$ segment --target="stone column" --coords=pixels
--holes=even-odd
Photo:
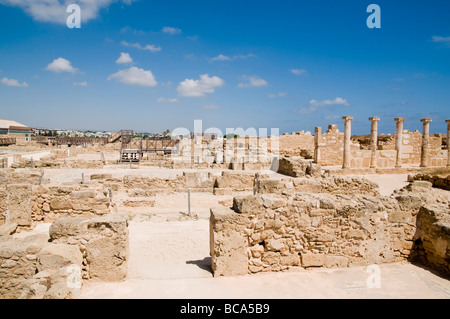
[[[377,145],[378,125],[378,121],[381,119],[378,117],[370,117],[369,119],[371,122],[371,139],[370,143],[371,155],[370,168],[376,168],[377,164]]]
[[[405,118],[395,118],[396,126],[396,144],[395,142],[397,152],[396,159],[396,168],[400,168],[402,163],[402,145],[403,141],[402,139],[403,127],[403,123],[405,120]]]
[[[447,119],[446,122],[448,126],[447,127],[447,137],[446,135],[447,141],[447,150],[448,154],[447,167],[450,167],[450,119]]]
[[[350,167],[351,159],[351,122],[354,118],[351,116],[345,116],[342,118],[345,122],[344,139],[344,143],[343,164],[343,169],[351,168]]]
[[[321,127],[315,127],[314,140],[314,162],[318,164],[319,164],[320,158],[320,145],[321,135]]]
[[[425,119],[420,119],[423,124],[422,141],[421,158],[421,162],[420,167],[427,167],[428,165],[429,142],[429,123],[433,120],[429,118],[423,118]]]

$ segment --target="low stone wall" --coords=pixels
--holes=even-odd
[[[450,174],[443,176],[445,175],[436,175],[428,174],[424,173],[426,174],[419,174],[408,176],[408,179],[411,181],[417,180],[420,181],[427,181],[431,183],[433,187],[440,188],[446,190],[450,190]]]
[[[17,228],[32,229],[38,222],[52,222],[62,217],[90,217],[107,214],[115,211],[115,205],[111,202],[107,192],[104,192],[102,188],[92,188],[88,185],[60,186],[34,186],[27,184],[7,184],[0,187],[0,226],[4,225],[10,227],[11,231],[2,232],[0,228],[0,235],[7,235],[13,232]]]
[[[91,219],[83,218],[63,218],[52,224],[49,235],[33,235],[21,238],[16,238],[12,236],[0,236],[0,299],[40,299],[44,298],[59,299],[67,299],[75,297],[80,291],[82,284],[82,278],[91,280],[114,281],[123,280],[127,273],[127,263],[129,258],[128,225],[127,217],[120,215],[111,215]]]
[[[47,187],[39,186],[33,188],[31,200],[32,204],[32,211],[33,221],[37,221],[52,222],[62,217],[90,217],[98,215],[103,215],[112,212],[114,206],[112,204],[109,197],[100,189],[93,189],[88,186],[79,185],[81,186],[53,186]]]
[[[364,178],[356,177],[344,177],[338,176],[336,177],[332,177],[312,178],[308,177],[298,178],[268,179],[261,179],[257,186],[259,194],[291,194],[297,192],[328,193],[333,194],[365,194],[373,196],[379,196],[379,189],[378,185]]]
[[[278,173],[293,177],[303,177],[307,175],[317,176],[321,176],[321,166],[317,164],[313,164],[311,160],[308,161],[301,157],[292,157],[286,156],[280,158],[278,162]]]
[[[415,235],[417,230],[416,217],[421,207],[433,203],[442,208],[448,218],[450,214],[449,206],[450,198],[446,192],[432,189],[430,183],[416,182],[395,193],[392,197],[355,194],[348,195],[325,193],[296,193],[284,195],[267,195],[239,196],[234,198],[233,209],[211,209],[210,244],[214,276],[231,276],[270,271],[285,271],[299,267],[305,268],[314,267],[342,267],[375,264],[404,260],[413,255]]]
[[[442,273],[450,277],[450,213],[448,207],[446,209],[441,206],[430,205],[421,207],[421,208],[417,217],[417,231],[414,237],[415,249],[414,258],[424,264],[428,265]]]
[[[75,285],[71,286],[68,280],[72,280],[76,284],[77,280],[81,283],[81,277],[77,277],[78,273],[71,270],[73,266],[80,268],[82,264],[82,255],[77,247],[66,245],[59,245],[48,243],[48,235],[35,235],[20,239],[14,238],[11,236],[0,237],[0,299],[29,299],[56,298],[61,299],[72,298],[76,292],[75,290],[80,288]]]
[[[127,268],[129,256],[129,243],[128,220],[126,216],[117,214],[107,216],[97,217],[89,219],[83,218],[62,218],[53,223],[50,229],[50,238],[53,243],[72,245],[79,248],[83,256],[82,275],[84,279],[91,279],[105,281],[119,281],[124,279],[127,274]]]

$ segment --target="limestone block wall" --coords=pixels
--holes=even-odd
[[[419,184],[427,182],[417,182],[390,197],[382,196],[330,194],[326,193],[294,193],[290,195],[273,195],[239,196],[234,198],[233,209],[211,209],[210,242],[213,272],[215,276],[231,276],[270,271],[286,271],[296,267],[308,268],[313,267],[344,267],[383,263],[404,260],[410,257],[415,248],[416,220],[420,207],[433,202],[443,209],[447,217],[450,215],[448,194],[431,189],[431,184]]]
[[[16,228],[23,229],[30,229],[40,222],[52,222],[61,217],[90,217],[107,214],[115,211],[116,206],[111,201],[107,192],[104,192],[102,187],[98,187],[94,185],[52,186],[21,184],[8,184],[4,185],[0,185],[0,226],[8,226],[0,235],[12,233]]]
[[[11,236],[6,236],[0,237],[0,299],[38,299],[47,298],[51,299],[56,298],[72,298],[77,288],[68,284],[68,279],[76,280],[77,272],[71,272],[69,267],[81,267],[82,263],[82,256],[79,250],[75,247],[67,245],[56,245],[48,242],[48,235],[34,235],[23,238],[14,238]],[[81,281],[81,277],[77,278]]]
[[[408,130],[404,130],[402,136],[403,140],[402,145],[402,163],[407,164],[420,164],[421,160],[422,134],[418,130],[411,132]],[[442,150],[442,142],[443,134],[434,134],[429,136],[429,153],[428,166],[447,166],[447,150]],[[380,136],[380,139],[378,147],[380,151],[391,150],[395,153],[395,138],[396,134],[385,136]]]
[[[30,197],[32,212],[32,220],[36,222],[52,222],[62,217],[90,217],[98,215],[103,215],[112,212],[114,207],[108,196],[100,189],[91,188],[87,185],[74,186],[34,186]]]
[[[450,217],[449,210],[437,205],[429,205],[421,207],[417,217],[417,224],[418,228],[415,237],[415,257],[423,263],[428,265],[446,275],[450,275]]]
[[[87,279],[105,281],[119,281],[124,279],[127,275],[129,255],[129,243],[128,220],[126,216],[119,214],[113,214],[107,216],[97,217],[89,219],[85,218],[61,218],[52,224],[50,230],[50,238],[53,243],[70,245],[79,249],[82,254],[83,259],[82,264],[82,278]]]
[[[261,179],[258,184],[258,194],[292,194],[296,192],[328,193],[331,194],[342,194],[346,195],[359,194],[374,196],[379,196],[379,189],[378,185],[364,178],[356,177],[335,177],[331,177],[311,178],[307,177],[299,178],[294,178],[288,177],[281,179]]]
[[[418,174],[411,176],[407,178],[411,181],[417,180],[418,181],[427,181],[429,182],[435,187],[450,191],[450,175],[448,174],[440,175],[421,173],[422,174]]]
[[[121,181],[124,188],[129,190],[133,189],[148,190],[152,192],[156,192],[161,191],[169,193],[176,191],[186,190],[186,180],[185,176],[178,176],[174,178],[157,178],[145,177],[137,175],[125,175]]]
[[[279,146],[280,152],[278,153],[282,156],[284,155],[295,156],[300,156],[303,149],[312,153],[314,152],[314,136],[309,132],[301,132],[295,132],[289,135],[283,135],[279,136]]]

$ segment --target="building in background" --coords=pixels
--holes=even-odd
[[[31,138],[32,128],[29,127],[20,123],[10,120],[6,120],[0,119],[0,138],[3,137],[9,137],[16,138],[16,143],[32,141],[31,140]]]

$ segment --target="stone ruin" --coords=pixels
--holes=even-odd
[[[214,276],[232,276],[271,271],[288,271],[300,268],[321,267],[331,268],[357,266],[393,262],[405,260],[419,261],[436,269],[446,275],[450,275],[450,200],[447,192],[432,188],[430,182],[416,181],[390,196],[378,196],[375,184],[368,188],[358,187],[358,181],[353,179],[354,184],[351,192],[340,191],[332,192],[315,189],[288,192],[282,191],[278,196],[270,193],[234,197],[233,208],[211,208],[210,229],[210,244]]]
[[[0,294],[2,298],[39,299],[66,299],[76,297],[80,291],[83,279],[109,281],[116,281],[124,279],[127,273],[127,262],[129,254],[128,241],[127,217],[115,215],[92,218],[62,218],[52,224],[49,235],[34,235],[23,238],[14,238],[10,236],[0,236]]]
[[[371,137],[351,138],[351,117],[344,117],[345,131],[341,132],[332,124],[324,134],[319,127],[313,133],[297,132],[280,136],[278,142],[272,137],[261,138],[241,137],[227,143],[220,139],[212,141],[183,140],[179,145],[180,156],[189,159],[187,163],[174,156],[148,153],[140,162],[140,167],[178,168],[182,172],[162,177],[150,177],[129,173],[119,177],[97,171],[118,162],[110,160],[75,160],[67,156],[91,152],[118,151],[117,144],[103,147],[69,148],[62,146],[51,150],[49,156],[34,161],[15,155],[13,159],[5,156],[6,167],[0,171],[0,298],[76,298],[83,283],[90,280],[105,281],[120,281],[126,278],[129,255],[128,217],[119,213],[123,207],[154,207],[156,202],[150,197],[157,195],[191,192],[207,192],[218,196],[231,195],[230,207],[212,207],[210,218],[210,240],[211,268],[215,277],[244,275],[262,272],[293,271],[317,267],[338,268],[403,261],[417,262],[434,269],[444,276],[450,276],[450,226],[449,169],[448,135],[429,135],[429,119],[423,119],[424,133],[403,131],[403,118],[396,119],[397,129],[395,135],[377,136],[377,118],[371,118]],[[364,178],[345,176],[345,174],[372,173],[409,173],[409,185],[396,191],[390,196],[381,196],[377,185]],[[42,170],[67,168],[97,169],[96,173],[83,176],[73,182],[51,183]],[[42,223],[52,223],[48,235],[20,236]],[[122,202],[114,197],[115,192],[125,192],[128,198]],[[275,143],[279,143],[278,153],[267,152]],[[275,166],[279,175],[265,174]],[[331,172],[323,166],[343,166]],[[206,158],[194,156],[197,148]],[[439,166],[439,170],[428,170],[426,166]],[[420,168],[403,166],[420,164]],[[218,152],[221,143],[227,147]]]

